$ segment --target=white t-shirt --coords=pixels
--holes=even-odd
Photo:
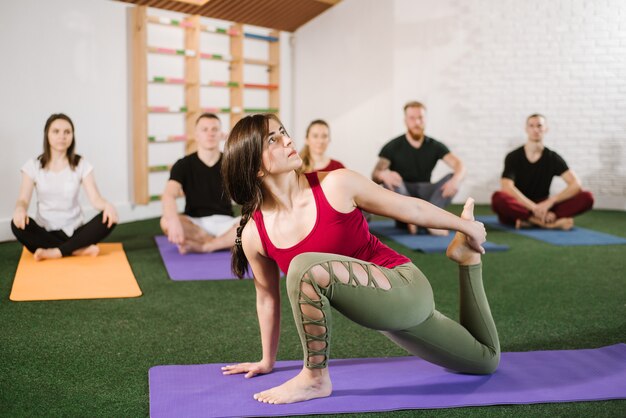
[[[83,220],[79,197],[80,187],[83,179],[92,172],[93,166],[82,157],[73,171],[69,165],[58,173],[43,169],[39,160],[35,158],[25,163],[21,170],[33,180],[37,196],[37,205],[36,222],[47,231],[62,230],[70,237],[76,229],[83,224]]]

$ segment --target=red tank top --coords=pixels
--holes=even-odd
[[[311,232],[300,242],[289,248],[278,248],[273,245],[268,236],[260,209],[255,211],[253,215],[264,249],[268,257],[276,261],[280,269],[286,273],[292,259],[299,254],[309,252],[316,252],[336,254],[347,256],[388,268],[392,268],[411,261],[406,257],[399,254],[385,245],[376,237],[370,233],[367,222],[358,207],[348,213],[340,213],[330,205],[325,196],[316,173],[307,173],[306,177],[312,190],[316,204],[317,216],[315,224]]]

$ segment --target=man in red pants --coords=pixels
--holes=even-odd
[[[526,130],[528,137],[526,144],[513,151],[506,156],[504,169],[501,180],[501,190],[494,193],[492,197],[492,209],[496,212],[501,223],[515,226],[517,228],[533,226],[552,229],[570,230],[574,224],[573,217],[590,209],[593,205],[593,196],[590,192],[582,190],[581,185],[573,170],[569,168],[563,158],[555,152],[544,146],[543,140],[548,129],[545,116],[538,114],[528,116],[526,123]],[[551,182],[554,176],[560,176],[567,184],[566,188],[554,195],[549,194]]]

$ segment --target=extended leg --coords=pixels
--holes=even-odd
[[[500,356],[500,347],[496,329],[482,283],[482,267],[480,263],[480,255],[469,247],[463,234],[457,233],[447,251],[448,256],[459,264],[460,288],[460,324],[435,311],[429,319],[416,326],[399,331],[383,332],[386,336],[411,353],[434,363],[460,372],[482,374],[491,373],[498,367]],[[473,203],[467,202],[461,217],[473,220]]]
[[[382,333],[412,354],[439,365],[459,372],[479,374],[486,374],[494,372],[499,363],[500,351],[498,336],[482,284],[482,265],[460,266],[459,270],[460,282],[460,323],[455,322],[437,311],[425,322],[417,326],[400,331]]]

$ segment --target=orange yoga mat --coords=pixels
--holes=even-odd
[[[29,301],[83,299],[116,298],[138,297],[142,295],[141,291],[129,264],[121,243],[99,243],[100,253],[97,257],[85,256],[74,256],[36,262],[32,254],[24,248],[19,262],[10,296],[11,301]]]

